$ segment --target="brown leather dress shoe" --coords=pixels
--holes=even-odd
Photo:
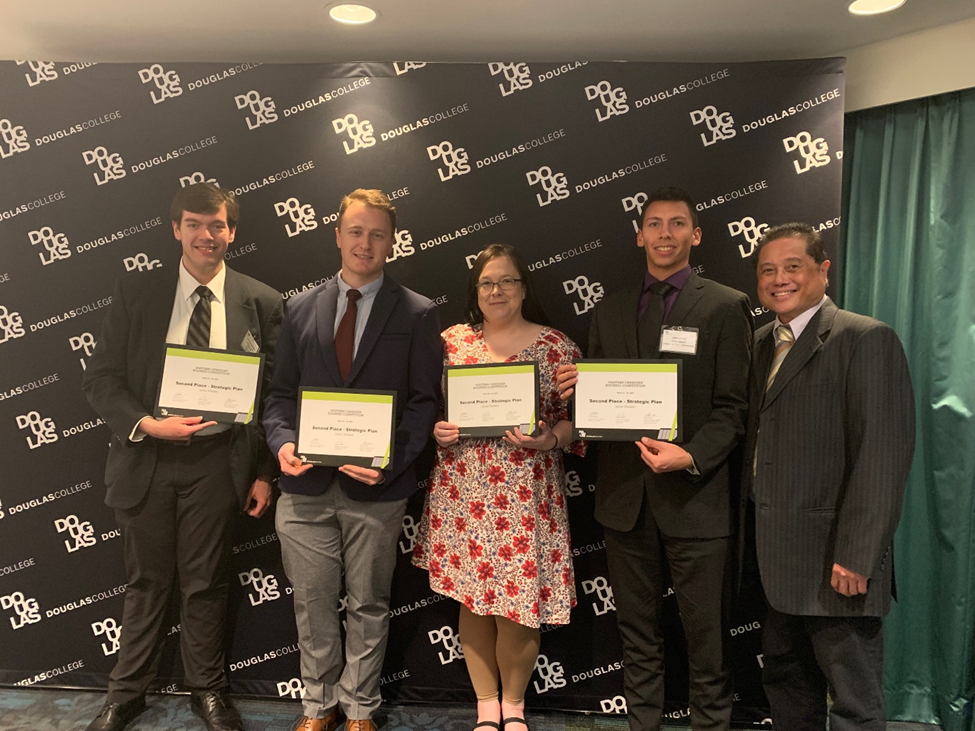
[[[376,724],[370,719],[346,719],[345,726],[345,731],[377,731]]]
[[[299,719],[290,727],[290,731],[336,731],[340,724],[339,713],[337,708],[321,719],[303,716]]]

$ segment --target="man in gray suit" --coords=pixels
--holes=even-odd
[[[181,188],[171,204],[172,230],[183,251],[179,263],[120,278],[82,384],[89,402],[113,431],[106,468],[106,504],[113,509],[121,529],[127,579],[118,662],[111,674],[106,703],[87,731],[120,731],[146,707],[144,697],[157,672],[174,579],[178,581],[181,603],[181,650],[185,687],[191,691],[191,706],[211,731],[238,731],[243,725],[226,692],[224,637],[231,539],[236,519],[241,509],[258,518],[269,506],[276,465],[266,444],[258,412],[248,425],[216,424],[199,416],[153,419],[161,375],[164,343],[265,354],[263,394],[266,390],[283,309],[280,295],[274,289],[224,266],[224,256],[235,235],[240,210],[234,195],[208,183]]]
[[[886,724],[882,687],[882,617],[889,611],[893,576],[892,543],[913,454],[915,434],[913,392],[906,358],[895,331],[882,322],[837,308],[825,294],[829,265],[819,233],[808,224],[790,223],[768,230],[755,252],[760,301],[777,318],[755,333],[742,511],[743,535],[753,535],[757,561],[769,608],[763,636],[763,681],[771,706],[773,727],[790,731],[822,731],[826,724],[828,691],[834,702],[829,712],[831,731],[884,730]]]

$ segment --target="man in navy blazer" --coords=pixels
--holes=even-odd
[[[413,463],[427,443],[438,412],[442,365],[439,315],[432,301],[397,284],[382,272],[395,235],[395,209],[381,191],[357,189],[342,200],[335,236],[343,267],[331,281],[289,300],[275,356],[276,362],[264,418],[269,447],[278,457],[282,473],[276,521],[285,571],[293,586],[304,688],[303,715],[292,728],[298,731],[334,731],[344,714],[348,731],[376,731],[372,718],[381,703],[379,684],[387,638],[390,588],[396,561],[396,546],[408,498],[418,487]],[[336,387],[396,391],[396,423],[392,467],[380,470],[351,465],[334,468],[307,464],[295,455],[298,399],[301,387]],[[343,577],[347,595],[347,626],[344,663],[338,610]]]

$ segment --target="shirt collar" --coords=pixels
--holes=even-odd
[[[186,269],[181,257],[179,267],[179,291],[184,299],[189,300],[195,293],[196,289],[200,286],[200,282]],[[223,303],[224,301],[225,284],[227,267],[223,265],[211,281],[205,285],[209,288],[212,293],[214,300]]]
[[[812,318],[821,308],[827,299],[825,294],[822,300],[816,305],[798,315],[788,324],[793,334],[795,340],[797,340]],[[773,334],[777,328],[782,324],[777,316],[772,330]]]
[[[362,299],[374,296],[381,288],[384,281],[384,272],[376,279],[361,287],[357,288],[361,295]],[[341,269],[336,277],[341,296],[346,296],[349,290],[354,289],[343,280]]]
[[[681,290],[687,282],[692,273],[692,268],[688,265],[668,277],[664,280],[659,280],[648,271],[645,275],[643,288],[645,292],[653,283],[659,281],[664,281],[671,285],[677,290]]]

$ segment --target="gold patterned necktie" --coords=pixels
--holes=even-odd
[[[775,330],[776,337],[774,353],[773,359],[767,381],[765,390],[768,391],[772,384],[779,370],[795,340],[793,333],[788,325],[781,325]]]

